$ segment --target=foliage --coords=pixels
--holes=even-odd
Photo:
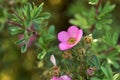
[[[32,46],[34,50],[37,55],[37,57],[35,53],[35,60],[38,59],[38,63],[36,63],[42,65],[43,69],[45,69],[46,73],[43,73],[44,77],[44,78],[41,79],[49,80],[65,78],[68,80],[119,80],[120,78],[120,73],[119,71],[120,67],[119,63],[120,59],[119,56],[120,50],[120,46],[118,43],[119,36],[118,32],[113,32],[112,29],[111,25],[113,21],[112,18],[113,17],[111,13],[114,9],[115,5],[110,3],[109,1],[106,1],[106,3],[103,3],[102,0],[88,0],[89,2],[85,0],[76,0],[69,6],[68,13],[69,16],[75,16],[69,20],[70,24],[74,25],[75,26],[70,26],[67,31],[62,31],[60,32],[56,35],[55,25],[48,25],[48,19],[50,18],[51,14],[48,12],[43,11],[43,8],[44,2],[37,6],[35,3],[25,2],[28,0],[21,0],[21,2],[19,1],[14,2],[16,3],[20,3],[25,6],[20,6],[15,8],[15,4],[11,8],[7,8],[10,6],[5,6],[5,9],[3,8],[5,4],[1,6],[0,7],[1,11],[0,12],[0,31],[4,32],[4,26],[9,26],[6,28],[9,28],[10,35],[14,36],[17,41],[16,40],[15,42],[13,37],[11,37],[12,40],[7,39],[9,44],[12,41],[16,43],[20,48],[21,49],[21,53],[26,53],[20,55],[27,55],[27,51],[30,55],[29,49],[30,50]],[[5,51],[4,47],[4,43],[0,43],[0,56],[3,56],[2,52]],[[31,57],[27,57],[30,59],[28,60],[32,60]],[[85,3],[89,4],[85,7]],[[60,43],[59,45],[58,43],[58,39]],[[4,41],[2,40],[0,39],[0,41]],[[10,44],[8,45],[12,45],[14,44]],[[12,47],[8,49],[12,49]],[[51,60],[51,56],[52,54],[52,58]],[[3,0],[0,1],[1,3]],[[62,43],[63,45],[60,44]],[[1,64],[0,67],[1,69]]]
[[[93,54],[93,55],[97,56],[95,61],[94,58],[89,61],[88,60],[89,66],[93,67],[93,66],[97,68],[98,70],[96,72],[95,76],[90,78],[90,80],[114,80],[113,74],[115,75],[117,75],[112,72],[116,72],[117,69],[119,69],[119,65],[118,61],[120,60],[119,57],[119,48],[118,50],[119,45],[117,44],[118,40],[118,33],[116,32],[113,33],[109,32],[107,32],[111,30],[111,26],[110,25],[112,22],[111,16],[110,12],[115,8],[115,5],[111,5],[110,2],[105,3],[104,5],[100,4],[101,2],[101,0],[88,0],[90,1],[89,4],[91,4],[93,6],[90,11],[86,10],[87,11],[81,10],[81,12],[78,10],[76,11],[80,12],[74,15],[74,19],[71,19],[70,22],[71,24],[76,25],[83,29],[86,33],[87,34],[93,34],[92,36],[95,38],[97,38],[97,42],[93,42],[91,46],[91,50]],[[71,12],[74,8],[78,8],[76,4],[73,9],[72,7],[71,10]],[[116,68],[116,70],[112,70],[112,67]],[[102,79],[99,75],[104,76]],[[90,51],[89,49],[88,52]]]
[[[11,24],[15,26],[10,27],[11,34],[13,35],[20,34],[18,35],[22,34],[24,36],[22,37],[21,37],[19,41],[15,42],[20,45],[23,44],[21,47],[21,51],[22,53],[26,52],[28,45],[32,43],[28,43],[30,42],[30,37],[33,36],[38,37],[36,36],[42,35],[42,29],[47,25],[46,18],[47,20],[50,16],[50,13],[46,12],[40,12],[42,11],[43,3],[42,3],[37,7],[33,2],[33,6],[31,3],[26,4],[24,7],[23,7],[17,10],[17,12],[15,11],[13,15],[12,20],[9,21],[10,25]]]

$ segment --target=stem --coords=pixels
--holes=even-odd
[[[102,0],[99,0],[96,6],[96,12],[95,12],[97,16],[99,14],[98,10]]]
[[[111,48],[105,51],[101,51],[100,53],[103,53],[108,54],[112,51],[116,49],[115,48]]]
[[[17,26],[21,28],[23,28],[21,27],[23,26],[18,23],[11,21],[7,21],[9,24]]]
[[[95,13],[96,14],[95,18],[96,20],[96,16],[100,13],[99,12],[98,10],[100,5],[102,1],[103,0],[98,0],[98,3],[96,4]],[[95,24],[93,24],[90,29],[90,33],[92,33],[95,27]]]

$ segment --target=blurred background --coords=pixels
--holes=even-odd
[[[23,54],[20,53],[20,47],[16,45],[15,46],[15,41],[17,38],[17,36],[11,36],[9,31],[9,27],[7,23],[6,22],[9,17],[7,16],[11,15],[6,13],[10,13],[12,8],[19,8],[21,7],[28,2],[33,2],[37,5],[38,5],[42,2],[46,3],[45,4],[44,7],[44,11],[47,11],[51,13],[51,17],[49,20],[49,25],[54,24],[56,28],[56,32],[60,31],[61,30],[65,30],[71,25],[69,22],[70,19],[74,18],[74,15],[77,14],[81,13],[81,11],[88,10],[90,5],[88,4],[88,0],[0,0],[0,80],[46,80],[45,78],[47,75],[48,70],[46,70],[47,68],[46,64],[45,64],[41,61],[37,60],[37,58],[36,47],[33,46],[29,48],[27,52]],[[105,1],[110,1],[111,4],[115,4],[116,6],[114,11],[112,11],[112,13],[113,23],[111,24],[112,32],[116,32],[115,31],[120,33],[120,0],[105,0],[104,2],[103,0],[103,4],[106,3]],[[120,43],[120,39],[118,42]]]

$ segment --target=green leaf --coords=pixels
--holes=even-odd
[[[10,31],[11,35],[15,35],[22,32],[22,29],[18,27],[10,27],[10,29],[11,33]]]
[[[56,38],[55,37],[54,35],[47,34],[45,37],[46,42],[48,43]]]
[[[89,4],[94,5],[96,5],[98,2],[98,0],[89,0]]]
[[[117,61],[112,61],[112,65],[117,69],[119,69],[120,67],[119,63],[115,62]]]
[[[117,57],[119,54],[120,53],[116,50],[114,50],[110,52],[107,56],[107,57],[112,58],[113,57]]]
[[[106,64],[105,68],[104,66],[101,66],[101,69],[102,71],[105,75],[108,80],[113,80],[113,74],[111,69],[109,65]]]
[[[110,5],[110,2],[107,2],[104,7],[103,10],[103,12],[104,14],[112,11],[115,7],[115,5]]]
[[[104,25],[104,29],[107,31],[108,31],[112,28],[108,25]]]
[[[40,25],[44,20],[44,18],[36,18],[38,19],[33,19],[32,22],[36,24],[34,25]]]
[[[27,44],[25,43],[21,48],[21,53],[25,53],[27,50]]]
[[[49,12],[44,12],[39,16],[45,19],[49,19],[51,15]]]
[[[90,28],[89,24],[88,26],[88,21],[87,20],[84,16],[77,14],[75,15],[75,19],[71,19],[69,22],[74,25],[80,26],[81,28],[86,29]]]
[[[111,46],[115,46],[118,40],[118,33],[116,32],[112,34],[109,32],[107,32],[105,37],[104,35],[103,37],[103,41],[109,45]]]
[[[91,77],[90,80],[102,80],[96,77]]]
[[[42,49],[46,49],[46,43],[45,45],[44,40],[41,36],[39,39],[40,48],[41,46]]]
[[[96,26],[97,30],[101,30],[102,29],[102,25],[97,23],[96,22]]]
[[[49,35],[50,34],[54,34],[55,28],[55,26],[53,25],[51,25],[48,30]]]
[[[118,33],[116,31],[113,35],[113,39],[112,40],[114,45],[116,45],[116,44],[118,40]]]
[[[100,68],[100,62],[98,57],[94,55],[91,57],[90,64],[92,66],[96,66],[94,67]]]
[[[37,19],[40,14],[42,10],[44,3],[42,3],[38,6],[40,7],[35,8],[37,7],[34,7],[33,18],[35,19],[36,17]],[[34,6],[35,6],[35,5],[34,4]]]
[[[38,54],[37,57],[39,60],[42,60],[45,56],[47,52],[45,51],[47,50],[44,50]]]
[[[108,1],[103,8],[101,13],[100,13],[99,17],[103,17],[108,13],[112,11],[115,7],[115,5],[110,5],[110,3]]]
[[[26,14],[27,18],[28,16],[28,21],[32,20],[31,19],[31,13],[30,13],[32,9],[32,7],[31,3],[28,3],[25,8],[26,8],[27,13]]]
[[[113,77],[113,80],[120,80],[120,73],[116,73]]]
[[[24,43],[25,39],[23,38],[14,43],[19,45],[23,43]]]

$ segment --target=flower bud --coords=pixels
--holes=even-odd
[[[79,55],[84,55],[85,53],[86,52],[84,48],[78,48],[77,51],[81,54]]]
[[[88,35],[84,37],[84,42],[85,42],[89,44],[93,41],[93,37],[92,36],[88,36]]]
[[[72,57],[71,51],[70,50],[66,50],[65,52],[64,50],[63,57],[66,59],[71,59]]]
[[[60,68],[57,66],[53,66],[52,69],[52,75],[54,76],[58,76],[60,72]]]
[[[95,67],[91,67],[87,69],[87,73],[89,76],[93,76],[95,74],[96,68]]]

